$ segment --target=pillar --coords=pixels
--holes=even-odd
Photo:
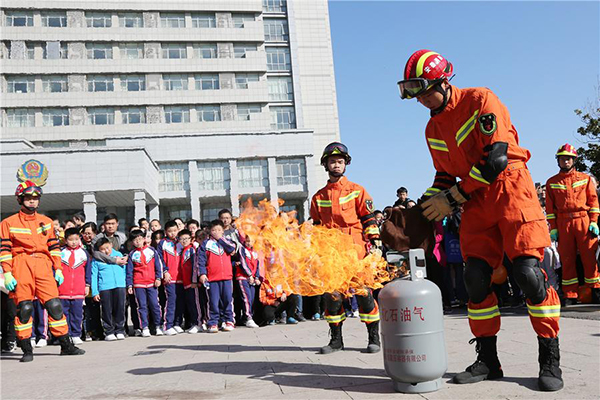
[[[139,190],[134,192],[134,223],[137,224],[137,221],[142,218],[146,218],[146,196],[145,191]]]
[[[268,169],[269,191],[269,197],[271,204],[275,207],[277,211],[279,211],[278,194],[277,174],[277,170],[276,159],[273,157],[269,157],[267,161],[268,161]]]
[[[315,169],[316,167],[314,163],[315,161],[312,155],[305,156],[306,179],[306,183],[305,192],[307,197],[303,204],[304,218],[307,221],[310,217],[310,206],[312,197],[318,190],[319,186],[319,182],[316,182],[317,176]]]
[[[86,222],[90,221],[96,223],[97,221],[97,203],[96,198],[94,192],[83,192],[83,202],[82,200],[83,207],[83,211],[86,217]]]
[[[159,204],[150,204],[149,207],[149,219],[151,220],[155,219],[160,220],[160,217]]]
[[[190,197],[192,218],[198,220],[196,221],[201,221],[201,211],[199,199],[200,195],[198,185],[198,169],[196,161],[193,160],[188,162],[189,179]]]
[[[240,211],[239,198],[239,188],[238,183],[239,179],[237,167],[237,160],[229,160],[230,176],[230,194],[231,210],[234,216],[239,216]]]

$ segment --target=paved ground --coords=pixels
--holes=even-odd
[[[36,350],[34,362],[25,364],[18,363],[19,353],[3,357],[1,363],[1,399],[156,399],[272,398],[301,399],[360,399],[383,398],[471,399],[597,399],[600,395],[600,321],[588,318],[599,313],[598,309],[581,307],[581,314],[587,318],[563,318],[561,322],[561,360],[566,387],[562,391],[550,394],[536,391],[537,361],[537,341],[526,315],[504,313],[499,342],[499,354],[506,376],[503,380],[460,386],[447,383],[450,378],[474,360],[474,347],[467,344],[470,335],[466,318],[461,311],[445,317],[446,339],[449,361],[445,387],[437,392],[420,395],[394,393],[390,379],[385,376],[381,354],[362,354],[361,350],[366,344],[366,329],[357,319],[349,319],[344,326],[345,351],[326,356],[317,354],[317,349],[328,342],[326,322],[308,322],[295,326],[281,325],[257,329],[239,328],[232,333],[181,335],[173,337],[131,338],[117,342],[90,342],[83,345],[88,354],[78,357],[58,357],[59,348],[54,346]]]

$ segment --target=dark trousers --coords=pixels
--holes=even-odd
[[[200,307],[199,318],[202,323],[207,324],[209,319],[209,301],[208,288],[201,284],[200,283],[198,288],[197,288],[199,300]]]
[[[2,340],[1,338],[2,347],[6,347],[7,343],[16,341],[16,336],[14,324],[14,320],[16,315],[16,306],[13,300],[5,292],[1,292],[1,328]]]
[[[83,299],[60,299],[62,304],[63,312],[67,320],[68,325],[69,329],[69,337],[81,337],[82,332],[83,314]]]
[[[256,286],[252,285],[245,279],[238,279],[237,282],[240,292],[242,300],[242,310],[243,318],[247,321],[253,319],[253,310]]]
[[[176,285],[182,286],[181,284],[172,283],[164,285],[164,287],[166,298],[166,303],[164,309],[164,321],[167,329],[173,328],[176,315],[177,301],[177,290]]]
[[[128,317],[130,317],[132,325],[134,330],[141,329],[140,321],[139,316],[137,312],[137,306],[136,301],[135,294],[126,294],[125,317],[125,326],[127,330],[128,324]]]
[[[44,339],[48,339],[48,316],[47,311],[39,300],[33,300],[33,322],[32,337],[37,340]]]
[[[86,297],[84,303],[84,329],[86,334],[90,334],[91,337],[99,338],[99,339],[103,337],[102,323],[101,316],[101,309],[100,302],[96,302],[90,297]]]
[[[102,307],[102,322],[105,334],[105,335],[118,334],[125,334],[125,304],[126,288],[113,288],[115,289],[105,290],[100,292],[101,303]]]
[[[148,320],[150,314],[155,324],[158,325],[161,318],[158,296],[158,292],[156,287],[151,287],[147,288],[135,288],[135,297],[137,305],[137,311],[140,322],[141,329],[147,328],[149,323]]]
[[[184,289],[182,284],[183,294],[181,297],[185,299],[185,310],[187,314],[192,327],[195,325],[199,326],[203,323],[200,317],[201,311],[200,300],[198,288],[192,288]]]
[[[208,326],[217,326],[220,320],[223,322],[229,322],[234,323],[232,299],[233,285],[231,280],[222,280],[224,281],[209,282],[210,287],[208,292],[209,298],[209,317]]]
[[[296,317],[296,314],[300,297],[299,295],[295,294],[290,294],[284,302],[280,302],[277,306],[269,305],[265,305],[263,310],[264,318],[264,322],[267,323],[274,320],[276,318],[280,318],[283,312],[285,311],[288,317]]]
[[[343,306],[343,296],[338,293],[334,294],[329,293],[325,293],[323,296],[325,300],[325,308],[328,315],[332,316],[336,316],[342,314]],[[367,314],[371,313],[375,308],[375,301],[371,290],[368,290],[367,296],[363,296],[355,295],[356,300],[358,304],[358,308],[360,313]]]
[[[175,304],[173,324],[175,326],[184,327],[184,316],[186,309],[186,304],[184,284],[180,283],[174,283],[175,291]],[[193,325],[196,325],[196,322],[193,322]]]
[[[321,314],[322,312],[321,307],[321,303],[322,295],[316,296],[304,296],[303,299],[304,307],[303,311],[304,315],[308,318],[315,314]]]

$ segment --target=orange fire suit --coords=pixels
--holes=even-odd
[[[344,176],[334,183],[328,182],[326,186],[318,191],[313,197],[311,203],[310,215],[315,224],[320,224],[328,228],[337,229],[351,236],[355,244],[359,258],[365,258],[370,240],[379,239],[379,229],[373,214],[374,209],[372,199],[363,187],[350,181]],[[359,305],[359,315],[362,322],[368,323],[379,321],[379,312],[377,304],[369,290],[368,296],[357,296],[357,301]],[[330,324],[339,324],[346,318],[342,303],[341,296],[335,296],[327,295],[325,317]]]
[[[562,265],[562,285],[564,294],[568,298],[578,298],[578,281],[576,269],[576,262],[577,250],[579,250],[584,269],[585,284],[593,288],[600,288],[600,278],[598,272],[595,255],[598,245],[598,240],[592,236],[588,230],[591,222],[597,222],[600,211],[597,194],[592,181],[587,174],[573,170],[567,173],[561,172],[547,180],[546,188],[546,216],[551,228],[558,230],[558,249]]]
[[[456,184],[456,177],[461,179],[459,187],[471,197],[465,204],[460,229],[461,250],[464,257],[484,260],[494,269],[501,265],[504,252],[512,260],[521,256],[530,256],[542,260],[544,248],[550,245],[549,233],[526,162],[531,158],[529,151],[519,146],[517,132],[512,124],[508,110],[490,90],[485,88],[473,88],[461,89],[451,86],[451,93],[447,104],[441,113],[432,116],[426,128],[426,138],[436,172],[434,184],[426,191],[425,196],[432,196]],[[560,304],[556,292],[550,287],[543,303],[534,305],[528,301],[529,314],[534,329],[541,337],[555,337],[558,333],[558,319]],[[483,302],[476,304],[469,302],[469,320],[472,331],[476,337],[496,335],[500,328],[500,315],[495,295],[491,293]],[[486,180],[482,172],[488,158],[491,146],[497,142],[507,143],[508,166],[493,179]]]
[[[30,215],[22,212],[22,211],[7,218],[0,223],[0,236],[1,240],[0,255],[0,260],[3,271],[12,273],[17,282],[16,288],[10,294],[19,309],[19,303],[26,301],[32,301],[36,296],[43,304],[52,299],[59,298],[57,283],[54,278],[53,269],[62,271],[61,258],[61,253],[58,240],[55,235],[50,218],[36,213]],[[49,315],[49,329],[56,338],[68,334],[68,325],[63,313],[62,317],[56,320]],[[15,328],[17,337],[21,340],[30,338],[32,330],[32,318],[30,317],[25,321],[21,321],[18,314],[15,320]]]

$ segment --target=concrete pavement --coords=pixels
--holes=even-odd
[[[440,391],[418,395],[394,393],[391,381],[384,373],[382,354],[365,354],[360,352],[366,345],[366,328],[356,319],[348,319],[343,327],[346,350],[325,356],[316,353],[318,348],[328,342],[327,324],[323,321],[302,323],[294,326],[280,325],[256,329],[238,328],[231,333],[205,334],[182,334],[172,337],[132,338],[116,342],[89,342],[81,345],[88,352],[83,356],[60,358],[58,345],[35,350],[35,362],[19,364],[20,350],[13,354],[3,355],[0,364],[2,399],[214,399],[218,398],[355,399],[397,398],[434,399],[594,399],[600,398],[600,321],[588,318],[600,313],[596,308],[582,311],[587,318],[561,318],[561,359],[565,388],[555,393],[536,392],[537,365],[537,341],[526,314],[503,312],[502,329],[499,335],[499,356],[505,372],[505,379],[469,385],[454,385],[447,382],[475,359],[474,345],[467,344],[471,336],[464,311],[445,316],[445,329],[449,363],[445,387]]]

